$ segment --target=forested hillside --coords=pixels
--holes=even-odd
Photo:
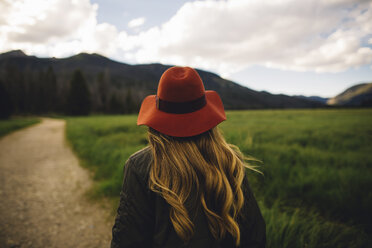
[[[114,61],[100,55],[83,53],[70,57],[61,59],[53,58],[40,58],[33,56],[28,56],[19,50],[0,54],[0,94],[4,95],[3,99],[10,99],[3,106],[12,113],[20,114],[29,113],[35,114],[48,113],[62,113],[78,115],[92,113],[132,113],[137,111],[141,102],[146,95],[155,94],[160,76],[170,66],[158,64],[131,65]],[[258,92],[222,78],[214,73],[198,70],[204,82],[206,89],[217,91],[222,98],[226,109],[250,109],[273,108],[304,108],[325,106],[323,104],[315,101],[282,95],[274,95],[267,92]]]

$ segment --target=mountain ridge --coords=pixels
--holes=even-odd
[[[93,112],[102,112],[103,107],[100,105],[106,105],[98,98],[109,99],[116,95],[119,103],[123,105],[128,93],[137,107],[137,109],[144,97],[151,94],[156,94],[158,81],[163,72],[173,65],[165,65],[157,63],[132,65],[116,61],[99,54],[80,53],[66,58],[41,58],[26,55],[21,50],[17,50],[6,53],[0,54],[0,80],[5,82],[6,87],[15,98],[19,94],[11,78],[20,77],[24,79],[18,79],[30,87],[34,84],[42,84],[39,80],[41,74],[45,73],[50,69],[55,76],[57,92],[56,95],[56,101],[63,105],[66,101],[65,97],[68,90],[72,75],[76,69],[80,69],[83,73],[90,90],[93,103]],[[214,73],[203,70],[196,69],[203,80],[206,90],[214,90],[218,92],[221,97],[226,109],[300,108],[307,108],[322,107],[326,106],[325,104],[307,99],[302,99],[282,94],[272,94],[268,92],[259,92],[246,87],[229,80],[225,79]],[[102,97],[102,93],[98,88],[104,85],[107,96]],[[20,99],[15,99],[15,101],[20,101]]]
[[[357,107],[362,106],[372,106],[372,82],[368,83],[362,83],[354,85],[348,88],[339,94],[334,97],[329,99],[327,102],[328,105],[337,106]]]

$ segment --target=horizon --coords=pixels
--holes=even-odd
[[[293,0],[268,2],[239,0],[229,1],[206,1],[160,0],[155,3],[146,1],[85,0],[68,2],[60,0],[52,1],[36,0],[32,2],[11,1],[1,2],[4,12],[0,22],[0,52],[19,49],[29,55],[60,58],[69,57],[83,52],[96,53],[118,62],[130,64],[147,64],[156,63],[172,65],[189,66],[217,74],[226,79],[257,91],[265,91],[275,94],[333,97],[356,84],[372,81],[372,23],[372,4],[365,1],[337,1],[330,3],[319,1],[305,1],[297,2]]]

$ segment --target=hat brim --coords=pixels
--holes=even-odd
[[[216,126],[223,121],[226,120],[223,104],[217,92],[209,90],[205,92],[207,104],[204,107],[194,112],[183,114],[166,113],[156,108],[156,95],[148,95],[142,102],[137,121],[137,125],[146,125],[164,134],[177,137],[188,137],[200,134]]]

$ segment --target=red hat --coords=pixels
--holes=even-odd
[[[221,122],[226,120],[223,104],[217,92],[211,90],[205,91],[203,83],[196,70],[189,67],[171,67],[164,72],[160,79],[158,87],[157,95],[149,95],[143,101],[138,116],[137,125],[146,125],[166,135],[178,137],[187,137],[200,134],[216,126]]]

